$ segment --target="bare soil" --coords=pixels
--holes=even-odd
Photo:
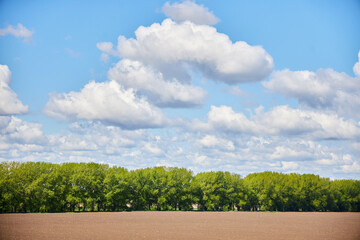
[[[360,213],[293,213],[245,212],[122,212],[118,213],[64,213],[42,214],[0,214],[0,239],[36,239],[41,240],[56,239],[318,239],[339,239],[343,240],[360,239]]]

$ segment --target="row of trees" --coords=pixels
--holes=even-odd
[[[284,174],[273,172],[254,173],[242,178],[237,174],[226,172],[206,172],[195,174],[184,168],[174,168],[156,167],[129,171],[121,167],[111,167],[107,165],[92,163],[70,163],[56,164],[40,162],[2,162],[0,166],[0,212],[4,213],[15,212],[54,212],[77,211],[114,211],[137,210],[187,210],[220,211],[238,210],[247,211],[360,211],[360,181],[354,180],[331,180],[310,174]]]

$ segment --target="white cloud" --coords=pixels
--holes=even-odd
[[[165,116],[158,107],[190,107],[203,105],[207,93],[200,87],[193,85],[192,76],[199,71],[207,78],[231,84],[258,81],[267,77],[273,68],[273,58],[260,46],[251,46],[244,42],[232,42],[227,35],[220,33],[213,27],[207,25],[215,24],[218,20],[207,8],[190,1],[165,5],[162,10],[175,21],[167,19],[160,24],[156,23],[148,27],[139,27],[135,33],[135,40],[120,36],[116,48],[109,42],[98,43],[97,47],[102,51],[102,61],[109,61],[109,55],[123,58],[108,71],[108,81],[102,83],[90,82],[77,92],[52,94],[44,110],[47,115],[77,122],[71,124],[70,130],[44,136],[40,124],[26,122],[14,117],[0,117],[0,160],[32,161],[41,160],[56,162],[73,161],[94,161],[120,165],[130,169],[159,165],[188,167],[195,171],[225,170],[242,174],[267,170],[278,171],[316,172],[326,177],[338,171],[346,172],[347,176],[357,176],[360,171],[358,160],[359,156],[360,122],[342,117],[342,115],[359,116],[360,96],[359,84],[360,72],[360,62],[353,67],[356,77],[351,77],[343,73],[338,73],[330,69],[313,72],[306,71],[292,72],[288,70],[274,72],[264,86],[285,96],[298,98],[302,108],[296,110],[288,106],[278,106],[268,111],[258,107],[250,116],[235,111],[229,106],[211,107],[205,122],[195,119],[190,123],[180,120],[176,122],[178,128],[149,130],[143,129],[176,125]],[[27,108],[18,100],[16,95],[10,88],[10,71],[4,67],[0,73],[0,92],[0,110],[6,115],[26,112]],[[235,85],[230,85],[227,92],[245,99],[252,97]],[[78,55],[69,49],[65,49],[69,54]],[[341,142],[331,140],[348,139]]]
[[[347,153],[349,151],[335,144],[331,147],[331,143],[320,144],[314,141],[309,140],[305,140],[301,137],[293,138],[274,136],[247,136],[236,134],[226,134],[219,132],[214,132],[208,138],[209,134],[195,133],[188,135],[186,140],[190,145],[183,155],[183,159],[189,159],[193,160],[191,168],[198,171],[224,170],[243,174],[247,174],[252,172],[293,170],[304,173],[315,172],[324,176],[331,176],[344,164],[352,164],[351,155]],[[234,149],[230,151],[227,149],[215,144],[208,144],[214,147],[199,147],[199,142],[203,139],[210,143],[214,142],[214,139],[222,139],[226,141],[230,141],[234,143]],[[331,164],[324,164],[321,159],[333,159]]]
[[[139,61],[146,65],[150,65],[159,70],[163,74],[165,79],[171,79],[175,77],[180,81],[189,81],[189,69],[194,68],[199,70],[208,77],[217,81],[221,81],[231,84],[258,81],[263,79],[268,76],[272,69],[273,65],[273,58],[260,46],[251,46],[244,42],[240,41],[232,43],[228,36],[222,33],[218,33],[214,27],[203,25],[197,25],[191,22],[177,23],[169,19],[165,19],[161,24],[155,23],[148,27],[140,27],[135,31],[136,39],[127,39],[123,36],[119,36],[117,50],[116,54],[110,49],[110,44],[99,43],[98,48],[107,54],[119,55],[124,58]]]
[[[97,43],[96,45],[98,49],[104,52],[112,55],[116,54],[118,53],[114,50],[113,49],[113,44],[110,42],[99,42],[101,43]]]
[[[250,120],[242,113],[235,113],[231,107],[227,106],[222,106],[218,107],[214,106],[211,106],[211,110],[208,114],[208,122],[213,129],[221,129],[225,131],[247,133],[253,134],[252,133],[258,132],[258,127],[256,123]]]
[[[333,110],[339,113],[337,114],[360,118],[360,64],[358,61],[354,67],[354,72],[357,77],[351,77],[344,73],[338,73],[331,69],[321,69],[316,72],[304,71],[292,71],[288,70],[276,71],[271,74],[269,81],[263,82],[263,85],[270,90],[281,94],[289,98],[296,98],[301,104],[311,108]]]
[[[337,165],[335,164],[341,165],[345,164],[346,165],[353,163],[352,156],[353,155],[348,154],[344,154],[342,157],[336,154],[332,153],[329,153],[326,158],[319,159],[315,161],[318,164],[326,166]]]
[[[359,173],[360,171],[360,164],[357,162],[353,162],[353,164],[349,165],[345,165],[341,166],[341,171],[347,173]]]
[[[25,122],[13,117],[1,117],[0,122],[0,155],[7,161],[11,160],[24,161],[34,161],[41,160],[54,162],[81,161],[94,161],[104,163],[114,164],[132,169],[142,167],[150,167],[158,165],[164,165],[190,168],[196,172],[220,170],[245,174],[262,171],[279,171],[316,172],[324,176],[334,176],[346,171],[348,177],[356,176],[360,170],[356,168],[356,161],[352,160],[353,156],[347,153],[347,149],[342,149],[335,145],[331,147],[308,140],[275,136],[247,136],[236,134],[225,134],[217,131],[210,134],[204,133],[180,132],[171,134],[165,129],[156,130],[160,135],[155,134],[151,131],[142,129],[138,130],[125,130],[119,127],[106,125],[96,122],[81,121],[71,124],[71,132],[65,131],[55,134],[44,136],[41,131],[41,125]],[[325,159],[332,162],[326,163]]]
[[[207,166],[201,166],[195,162],[192,168],[201,171],[208,170],[224,170],[246,174],[253,172],[270,171],[296,170],[296,172],[305,173],[315,173],[329,177],[338,178],[342,175],[338,170],[344,165],[352,165],[353,162],[347,148],[340,147],[332,141],[319,143],[311,140],[305,140],[301,137],[293,138],[274,136],[247,136],[236,134],[232,134],[214,133],[215,138],[220,136],[224,139],[234,142],[235,149],[230,152],[225,149],[221,149],[219,146],[210,148],[197,148],[198,139],[203,139],[197,134],[192,135],[188,140],[194,148],[188,149],[188,153],[197,153],[204,160],[206,159]],[[346,178],[354,177],[360,170],[354,170]],[[195,159],[194,155],[191,159]]]
[[[282,166],[282,169],[287,170],[293,170],[297,169],[299,165],[297,164],[299,163],[293,162],[283,161],[281,162]]]
[[[4,29],[0,29],[0,36],[11,35],[15,36],[16,37],[20,37],[24,38],[25,41],[30,41],[32,36],[34,32],[29,30],[21,24],[19,23],[16,27],[9,25],[5,28]]]
[[[205,136],[196,142],[202,147],[209,148],[223,149],[226,150],[230,150],[230,151],[235,149],[233,142],[225,139],[219,138],[213,135],[207,135]]]
[[[97,162],[102,161],[109,163],[114,163],[127,167],[131,166],[142,167],[154,166],[162,159],[170,160],[165,154],[176,146],[169,146],[167,140],[163,141],[161,137],[153,134],[149,131],[143,129],[135,130],[125,130],[117,126],[104,125],[99,122],[92,122],[83,121],[72,123],[71,132],[67,132],[49,136],[49,141],[52,146],[52,150],[64,156],[74,156],[91,157],[95,158]]]
[[[199,5],[192,1],[187,0],[180,3],[169,4],[169,2],[165,3],[165,4],[162,9],[165,15],[169,17],[177,22],[186,21],[190,21],[196,24],[200,24],[211,25],[215,24],[220,21],[219,20],[216,16],[205,7],[203,5]]]
[[[333,112],[322,112],[309,110],[293,109],[288,106],[278,106],[266,113],[258,112],[254,120],[266,128],[265,132],[272,134],[289,135],[307,135],[312,138],[317,139],[358,139],[360,136],[360,124],[351,119],[347,120],[344,119]]]
[[[124,59],[119,62],[112,68],[108,71],[108,78],[117,82],[126,88],[132,88],[137,89],[139,93],[147,97],[150,102],[161,107],[189,107],[202,105],[206,97],[206,93],[202,88],[187,84],[183,84],[176,79],[166,80],[164,79],[162,74],[149,66],[144,66],[141,62]]]
[[[356,76],[360,78],[360,52],[359,50],[358,57],[358,62],[356,62],[353,68],[353,72],[354,72]]]
[[[360,139],[360,124],[352,120],[346,120],[340,117],[335,113],[331,112],[327,113],[308,110],[293,109],[288,106],[277,106],[268,112],[264,112],[262,107],[256,109],[256,114],[248,118],[242,113],[236,113],[230,106],[222,106],[218,107],[212,106],[208,116],[208,123],[201,123],[197,120],[189,124],[191,130],[206,131],[222,131],[232,133],[239,133],[253,135],[260,135],[301,136],[313,139]],[[197,129],[198,125],[201,128]]]
[[[104,53],[102,53],[100,57],[101,61],[105,62],[105,63],[109,61],[110,58],[108,54]]]
[[[158,156],[162,156],[164,154],[162,149],[155,145],[150,143],[146,143],[142,149],[142,150],[147,152],[148,153],[152,155]]]
[[[69,131],[62,131],[58,133],[44,136],[41,131],[41,125],[22,121],[20,119],[12,117],[0,117],[0,152],[1,160],[6,161],[46,161],[57,162],[80,161],[95,161],[101,163],[106,163],[115,164],[129,168],[154,166],[159,160],[164,159],[168,160],[164,154],[173,149],[179,150],[174,146],[170,146],[158,136],[155,135],[148,131],[142,129],[138,130],[125,130],[119,127],[115,126],[104,125],[99,122],[92,122],[84,121],[72,123]]]
[[[7,65],[0,65],[0,115],[4,115],[21,114],[26,113],[28,110],[28,106],[24,106],[20,100],[18,99],[17,95],[9,86],[11,83],[11,73]]]
[[[270,159],[285,159],[290,160],[288,159],[302,160],[311,158],[311,153],[310,153],[307,151],[302,150],[298,150],[288,147],[282,146],[278,146],[275,148],[275,152],[274,152],[270,155]]]
[[[211,159],[210,159],[205,155],[203,155],[195,154],[194,158],[193,163],[201,167],[202,168],[206,166],[208,166],[212,163]]]
[[[358,155],[360,159],[360,141],[358,142],[356,142],[350,143],[350,148],[354,151],[352,152],[356,152]]]
[[[47,141],[41,129],[43,127],[39,124],[27,122],[15,117],[11,116],[0,116],[0,143],[7,144],[17,143],[24,144],[42,144]]]
[[[104,125],[99,122],[93,122],[83,121],[81,122],[75,122],[71,124],[70,132],[63,132],[49,136],[49,143],[54,151],[68,155],[72,155],[74,153],[88,154],[97,155],[102,159],[106,156],[111,155],[116,155],[121,156],[128,152],[132,149],[144,146],[149,141],[153,141],[154,138],[144,130],[125,130],[119,127],[115,126]]]
[[[75,120],[79,119],[88,120],[99,120],[108,123],[118,125],[124,128],[135,129],[137,128],[162,127],[168,124],[168,120],[159,109],[152,106],[143,98],[138,98],[133,89],[124,90],[116,81],[114,81],[100,83],[90,82],[79,92],[75,92],[56,94],[57,93],[50,94],[50,98],[43,111],[51,117],[56,117],[68,120]]]
[[[318,115],[314,112],[305,111],[298,109],[293,109],[288,106],[277,106],[268,112],[264,112],[262,107],[257,109],[256,116],[254,117],[256,122],[262,127],[260,131],[264,131],[266,133],[275,135],[279,134],[284,135],[296,135],[303,134],[316,131],[322,128],[321,123],[315,119]],[[328,117],[326,114],[325,118]]]
[[[110,42],[100,42],[102,43],[97,43],[96,45],[99,50],[102,51],[101,58],[102,61],[104,62],[108,62],[109,60],[109,55],[111,55],[118,56],[118,55],[117,51],[113,49],[113,44]]]
[[[67,151],[92,151],[99,150],[97,146],[93,141],[89,141],[86,136],[84,137],[79,135],[71,134],[63,134],[61,135],[53,135],[49,137],[49,140],[50,144],[54,145],[56,150]]]

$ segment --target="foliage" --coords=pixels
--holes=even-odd
[[[227,172],[204,172],[196,174],[184,168],[174,168],[156,167],[129,171],[125,168],[93,163],[70,163],[56,164],[40,162],[2,162],[0,166],[0,212],[5,213],[28,212],[102,211],[151,210],[188,210],[217,211],[228,211],[232,210],[247,211],[360,211],[360,180],[331,180],[311,174],[286,174],[271,172],[253,173],[242,179],[240,175]]]

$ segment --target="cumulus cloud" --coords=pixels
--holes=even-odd
[[[161,107],[189,107],[202,105],[206,96],[206,92],[201,88],[188,84],[184,84],[177,80],[178,79],[165,80],[162,73],[153,69],[151,66],[144,66],[141,62],[125,59],[122,60],[109,70],[108,74],[108,78],[117,82],[126,88],[132,88],[137,89],[139,93],[147,97],[150,102]]]
[[[28,110],[28,106],[24,106],[20,100],[18,99],[17,95],[9,86],[11,83],[11,73],[7,65],[0,65],[0,115],[4,115],[21,114],[26,113]]]
[[[24,38],[25,41],[30,41],[34,31],[31,31],[19,23],[17,26],[8,25],[6,28],[0,29],[0,36],[11,35],[15,36],[16,37],[20,37]]]
[[[166,3],[163,7],[164,13],[171,18],[147,27],[140,26],[136,31],[134,40],[119,36],[117,46],[110,42],[97,43],[97,48],[102,51],[101,59],[106,63],[110,55],[123,58],[108,71],[108,80],[102,83],[90,82],[77,92],[52,94],[43,111],[50,116],[72,121],[70,130],[44,136],[40,124],[26,122],[16,117],[0,116],[0,160],[40,160],[56,162],[73,161],[93,161],[120,165],[131,169],[159,165],[187,167],[197,171],[223,170],[244,174],[263,170],[313,172],[328,176],[334,173],[334,169],[357,176],[360,170],[358,161],[360,132],[359,122],[340,117],[344,114],[353,115],[360,106],[359,92],[360,62],[356,63],[353,69],[356,77],[351,77],[343,73],[338,73],[330,69],[313,72],[306,71],[292,72],[288,70],[274,72],[264,86],[275,92],[279,92],[288,97],[296,97],[304,108],[294,109],[288,106],[278,106],[268,111],[258,107],[250,116],[235,111],[229,106],[211,107],[206,121],[194,120],[182,129],[183,120],[177,122],[177,129],[159,129],[155,131],[145,129],[174,125],[174,120],[169,120],[158,107],[191,107],[203,105],[207,93],[200,87],[193,85],[194,72],[200,71],[206,78],[230,84],[228,92],[242,98],[251,97],[234,84],[263,80],[273,69],[273,58],[260,46],[251,46],[245,42],[232,42],[227,35],[220,33],[212,25],[219,21],[208,9],[191,1],[179,3]],[[25,113],[28,109],[17,98],[16,94],[9,88],[11,74],[7,67],[0,66],[0,115]],[[29,41],[33,33],[28,30],[27,35],[14,32],[26,29],[21,25],[0,30],[0,35],[12,34]],[[351,139],[345,145],[331,139]]]
[[[238,134],[224,134],[224,132],[217,132],[213,131],[211,135],[207,133],[193,133],[188,135],[186,140],[190,145],[187,150],[183,155],[183,159],[191,159],[192,163],[191,169],[198,171],[224,170],[244,174],[248,174],[252,172],[267,171],[284,171],[311,172],[315,171],[323,176],[333,176],[337,169],[341,169],[343,165],[351,165],[353,162],[347,148],[340,148],[335,142],[331,141],[324,144],[311,140],[307,140],[301,136],[292,138],[271,135],[261,136],[253,136]],[[212,143],[219,139],[232,142],[234,147],[231,151],[230,150]],[[212,147],[199,146],[199,142],[203,142],[207,145]],[[332,162],[326,165],[322,164],[326,159]],[[356,172],[355,170],[352,176],[355,176]]]
[[[278,106],[268,112],[259,111],[255,117],[254,116],[255,121],[269,130],[265,131],[271,134],[277,134],[290,136],[293,135],[306,135],[314,139],[359,139],[360,135],[360,123],[350,119],[348,120],[344,119],[334,112],[322,112],[309,110],[293,109],[288,106]]]
[[[164,154],[162,149],[158,146],[150,143],[147,143],[143,146],[142,150],[147,152],[148,154],[158,156],[163,156],[163,154]]]
[[[218,81],[222,81],[229,84],[235,84],[245,82],[259,81],[268,76],[273,67],[273,58],[260,46],[250,46],[246,42],[240,41],[233,43],[227,35],[217,32],[214,27],[203,25],[197,25],[191,22],[187,22],[177,23],[169,19],[165,19],[161,24],[155,23],[148,27],[141,26],[135,31],[136,39],[127,39],[123,36],[119,36],[116,55],[133,60],[140,61],[146,65],[150,65],[154,67],[164,74],[164,78],[169,79],[176,77],[181,81],[189,81],[189,68],[195,68],[199,70],[209,78]],[[112,54],[112,50],[110,50],[108,45],[101,43],[99,49],[108,54]]]
[[[205,7],[203,5],[199,5],[192,1],[187,0],[180,3],[175,3],[171,4],[168,2],[163,6],[162,10],[167,17],[169,17],[177,22],[186,21],[190,21],[196,24],[200,24],[211,25],[215,24],[220,21],[219,20],[216,16]]]
[[[286,97],[298,99],[299,103],[311,108],[333,110],[342,115],[360,118],[360,64],[358,61],[354,67],[354,72],[357,77],[351,77],[344,73],[339,73],[331,69],[321,69],[316,72],[304,71],[292,71],[288,70],[276,71],[271,74],[269,81],[263,82],[263,86],[274,92],[280,93]]]
[[[88,151],[94,151],[99,150],[98,146],[86,136],[84,136],[74,134],[71,133],[67,134],[62,134],[52,135],[49,137],[49,141],[54,147],[57,151]]]
[[[99,122],[92,122],[84,121],[72,123],[69,131],[62,131],[58,133],[49,135],[44,135],[39,124],[27,122],[15,117],[0,117],[0,160],[5,161],[40,161],[62,162],[73,161],[95,161],[105,163],[111,163],[111,159],[119,164],[123,166],[128,166],[127,161],[130,163],[130,157],[125,158],[125,155],[132,151],[135,147],[140,148],[149,143],[156,142],[156,138],[150,133],[144,130],[125,130],[119,127],[115,126],[104,125]]]
[[[352,156],[353,155],[348,154],[344,154],[342,157],[339,155],[333,153],[329,153],[327,157],[319,159],[315,161],[316,163],[324,166],[339,165],[343,166],[346,165],[353,163]]]
[[[172,148],[169,144],[168,139],[164,140],[160,137],[144,129],[131,130],[127,130],[117,126],[105,125],[100,122],[81,121],[72,123],[70,128],[71,132],[64,132],[49,136],[49,141],[52,146],[53,151],[60,153],[66,156],[80,156],[84,157],[89,156],[96,157],[97,161],[103,160],[104,161],[119,164],[123,166],[128,166],[133,164],[139,168],[139,164],[145,166],[153,166],[157,164],[157,160],[162,159],[170,160],[164,155]]]
[[[303,150],[305,149],[298,150],[300,149],[295,149],[291,147],[285,146],[277,146],[276,145],[275,150],[269,157],[273,160],[276,159],[291,160],[289,159],[299,160],[303,160],[307,159],[312,158],[312,153],[307,150],[309,149]]]
[[[323,176],[334,176],[345,171],[348,177],[352,177],[359,173],[358,164],[348,153],[346,149],[339,148],[336,144],[332,147],[299,137],[293,138],[274,136],[253,136],[238,134],[225,134],[220,132],[204,133],[184,132],[171,135],[166,129],[156,131],[160,136],[151,131],[143,129],[135,130],[126,130],[117,126],[105,125],[98,121],[83,121],[71,123],[70,131],[63,131],[56,134],[44,136],[41,131],[41,125],[26,122],[14,117],[0,117],[0,154],[3,160],[32,161],[40,160],[55,162],[65,162],[69,161],[84,162],[95,161],[101,163],[115,164],[132,169],[142,167],[151,167],[157,165],[184,167],[190,168],[196,172],[221,170],[245,174],[261,171],[293,171],[310,172],[315,171]]]
[[[350,165],[345,165],[341,166],[341,171],[347,173],[359,173],[360,171],[360,164],[358,162],[354,162]]]
[[[74,152],[91,152],[107,155],[122,154],[130,149],[138,146],[142,146],[142,144],[148,137],[147,133],[143,130],[125,130],[119,127],[101,124],[100,122],[93,122],[83,121],[81,122],[76,122],[72,123],[70,128],[71,132],[63,132],[55,134],[49,136],[49,143],[55,152],[62,152],[67,154],[71,154]]]
[[[198,143],[201,147],[208,148],[217,148],[221,149],[230,150],[230,151],[235,149],[234,144],[233,142],[226,139],[224,139],[217,137],[213,135],[205,135],[204,137],[199,140],[197,140],[197,145]]]
[[[212,106],[208,116],[208,123],[200,123],[196,120],[190,124],[190,129],[208,131],[223,131],[231,133],[238,133],[254,135],[304,136],[313,139],[360,139],[360,124],[352,120],[346,120],[331,112],[327,113],[308,110],[293,109],[288,106],[277,106],[268,112],[264,112],[262,107],[256,109],[256,114],[248,118],[242,113],[236,113],[230,106],[222,106],[218,107]]]
[[[225,131],[237,132],[248,133],[253,133],[258,132],[258,125],[254,122],[250,120],[242,113],[235,113],[233,109],[229,106],[222,106],[218,107],[214,106],[211,106],[211,110],[208,114],[208,122],[212,128],[217,129],[221,129]]]
[[[282,164],[282,168],[285,170],[293,170],[297,169],[299,165],[297,165],[299,164],[295,162],[283,161],[280,163]]]
[[[124,128],[132,129],[143,128],[162,127],[168,124],[168,120],[159,109],[152,106],[145,99],[136,97],[136,92],[132,89],[125,90],[121,85],[114,81],[100,83],[90,82],[79,92],[71,92],[67,94],[63,93],[56,93],[50,94],[50,98],[43,111],[51,117],[56,117],[72,121],[79,119],[88,120],[99,120],[107,123],[119,125]]]
[[[113,44],[110,42],[100,42],[102,43],[97,43],[96,45],[99,50],[102,51],[101,58],[102,61],[104,62],[108,62],[109,60],[109,55],[113,55],[116,56],[118,55],[117,51],[113,49]]]
[[[0,116],[0,142],[8,144],[16,143],[27,144],[43,144],[46,140],[41,128],[43,127],[39,124],[35,123],[30,123],[13,116]]]

